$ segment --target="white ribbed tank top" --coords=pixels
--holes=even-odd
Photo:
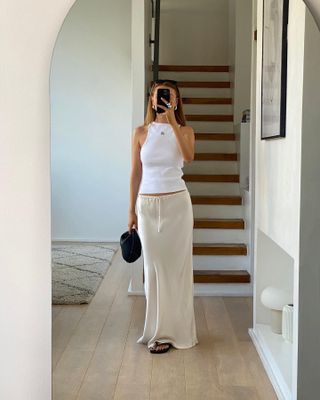
[[[182,178],[183,174],[182,168],[185,164],[179,148],[176,137],[171,124],[167,123],[152,122],[148,126],[148,131],[146,139],[141,148],[140,157],[142,164],[142,177],[139,189],[139,193],[149,194],[176,191],[188,188]]]

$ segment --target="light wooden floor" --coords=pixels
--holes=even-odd
[[[194,297],[197,332],[199,344],[190,349],[179,350],[172,348],[169,352],[161,354],[150,354],[145,345],[136,343],[143,330],[145,310],[145,296],[128,296],[129,273],[131,266],[123,261],[119,250],[95,296],[89,305],[52,306],[52,342],[53,400],[142,400],[146,399],[159,400],[227,400],[231,399],[242,400],[260,399],[271,400],[277,398],[247,331],[251,325],[252,299],[248,297]]]

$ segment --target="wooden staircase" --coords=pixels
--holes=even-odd
[[[234,242],[237,237],[245,232],[245,221],[241,218],[232,217],[232,209],[237,208],[239,215],[239,207],[242,215],[242,200],[240,193],[238,173],[229,173],[237,162],[235,136],[233,132],[233,112],[223,113],[215,113],[213,108],[230,107],[233,98],[229,95],[220,95],[219,91],[231,90],[230,81],[222,78],[220,73],[224,76],[229,74],[229,66],[159,65],[160,79],[176,79],[182,98],[186,120],[195,130],[195,155],[192,163],[185,164],[183,177],[190,192],[195,215],[208,213],[211,217],[194,217],[194,238],[199,236],[204,237],[204,242],[195,240],[193,244],[194,266],[194,283],[221,284],[247,284],[251,281],[248,269],[248,254],[246,241]],[[211,162],[225,164],[227,170],[225,174],[221,165],[217,171],[218,164],[214,167],[203,166]],[[223,232],[224,238],[223,242],[212,240],[212,232],[217,239]],[[219,267],[219,261],[223,258],[225,262],[223,268]],[[205,108],[205,112],[194,112],[200,108]],[[212,217],[218,215],[215,211],[220,206],[219,217]],[[215,79],[207,78],[214,72]],[[242,266],[241,260],[246,260],[246,266]],[[234,151],[224,151],[224,147]],[[228,239],[228,231],[233,233]],[[226,212],[229,216],[224,216],[222,212]],[[232,265],[232,259],[238,260]],[[202,78],[201,74],[207,75]],[[219,127],[215,128],[218,123]]]

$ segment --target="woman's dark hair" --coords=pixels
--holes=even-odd
[[[186,119],[183,110],[183,105],[178,86],[174,83],[172,83],[176,81],[168,80],[156,80],[153,84],[150,90],[148,102],[147,106],[147,110],[144,122],[145,126],[152,122],[156,119],[156,111],[152,107],[152,101],[151,99],[154,93],[155,89],[159,86],[164,86],[173,88],[175,90],[178,102],[176,111],[174,110],[176,120],[180,125],[185,126],[186,124]]]

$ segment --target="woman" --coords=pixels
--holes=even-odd
[[[184,161],[191,162],[194,157],[194,132],[192,127],[186,126],[179,89],[172,81],[160,80],[155,82],[151,88],[144,125],[135,129],[132,144],[132,170],[130,182],[130,203],[128,225],[130,233],[134,225],[138,231],[143,249],[146,304],[145,322],[143,334],[136,342],[146,344],[151,353],[167,352],[171,346],[180,349],[190,348],[198,343],[196,332],[193,299],[193,212],[190,194],[182,177],[183,173],[181,169]],[[168,88],[170,92],[170,102],[161,97],[167,107],[157,103],[157,93],[159,88]],[[156,111],[157,107],[164,109],[162,113]],[[135,202],[137,206],[138,219],[135,210]]]

